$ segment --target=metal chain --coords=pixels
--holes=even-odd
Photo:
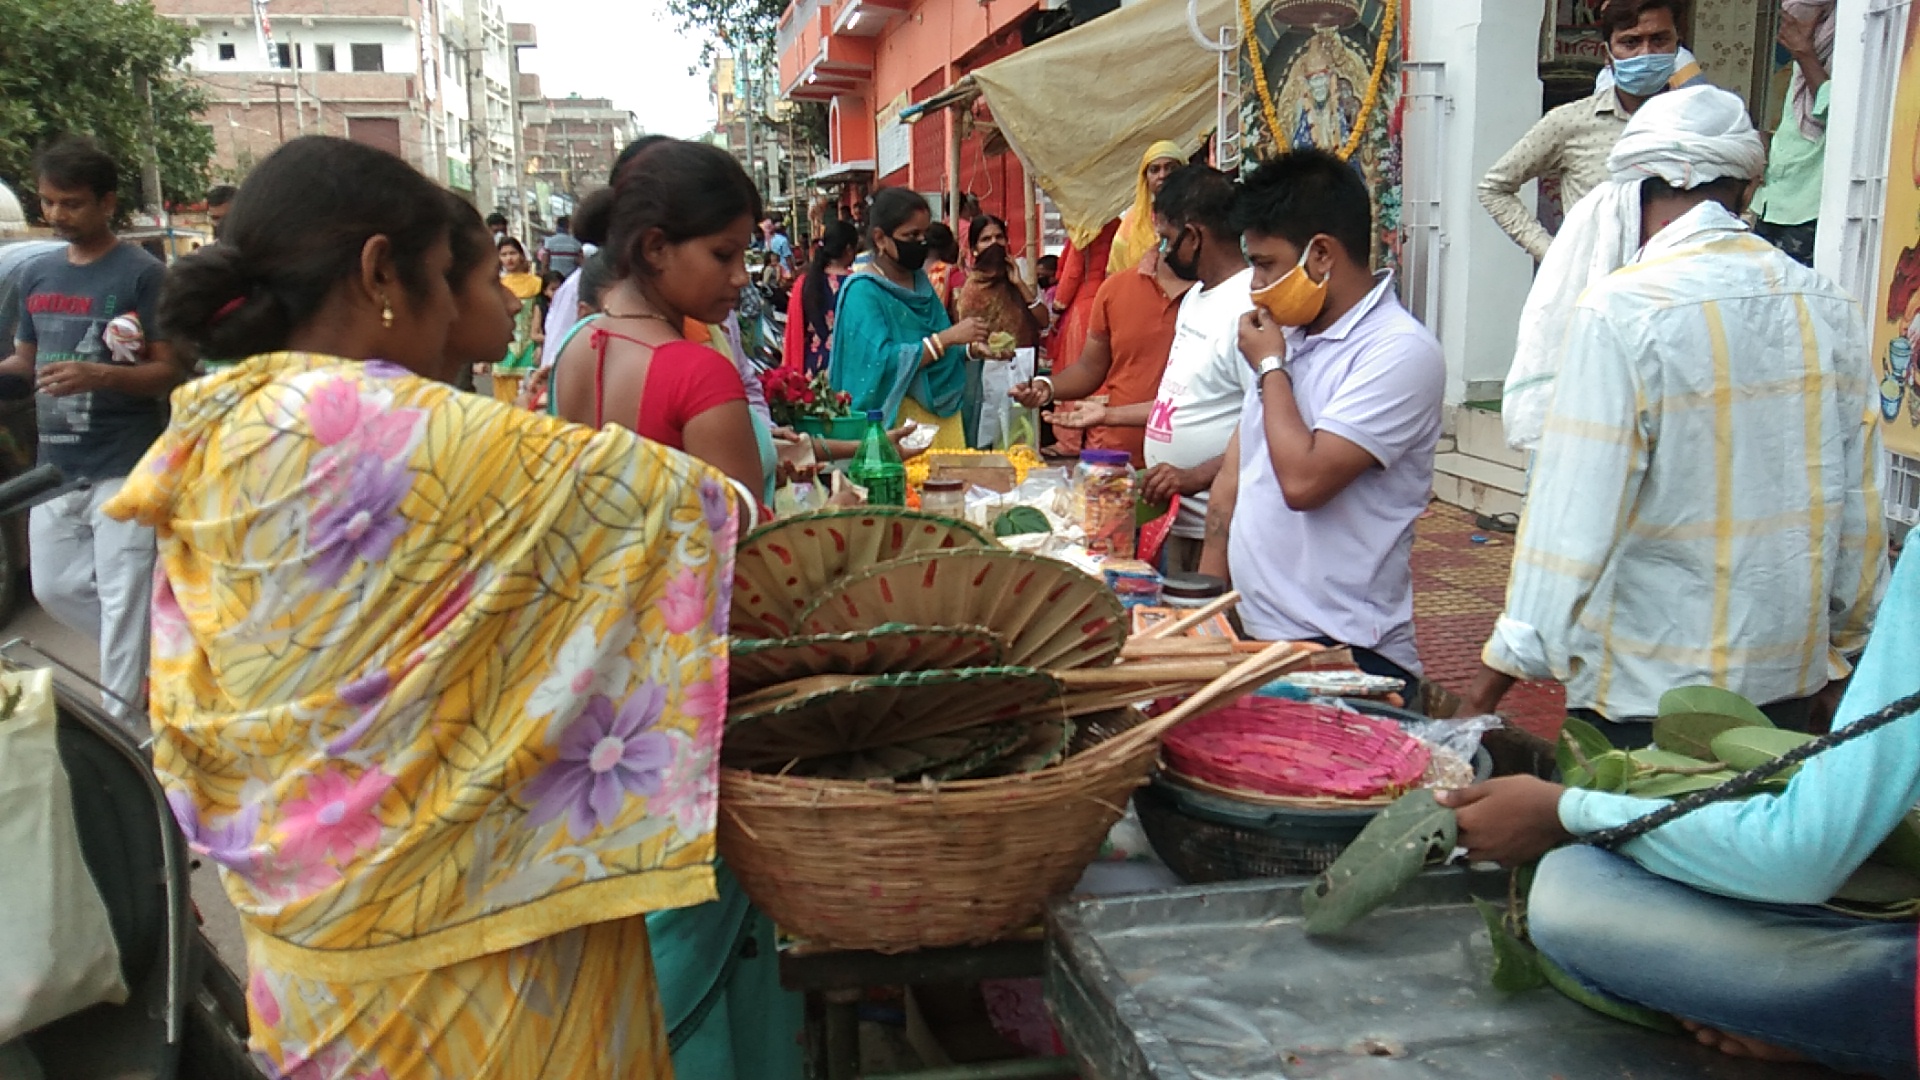
[[[1651,813],[1617,827],[1594,833],[1582,838],[1582,842],[1610,850],[1705,806],[1747,793],[1754,785],[1831,748],[1864,736],[1920,711],[1920,691],[1900,699],[1846,727],[1818,738],[1791,751],[1772,762],[1745,771],[1711,788],[1684,796]]]

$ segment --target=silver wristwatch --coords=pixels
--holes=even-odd
[[[1269,355],[1259,361],[1256,367],[1256,375],[1257,385],[1263,393],[1267,375],[1278,372],[1288,375],[1291,378],[1286,357],[1279,355]]]

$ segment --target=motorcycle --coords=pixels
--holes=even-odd
[[[0,1080],[92,1080],[112,1076],[147,1080],[265,1080],[247,1050],[247,1010],[241,981],[223,963],[200,927],[190,899],[190,852],[152,767],[144,712],[134,707],[122,721],[100,706],[103,689],[94,680],[21,638],[0,645],[0,663],[13,670],[53,667],[58,752],[68,776],[81,856],[105,906],[129,994],[123,1004],[97,1004],[48,1022],[6,1045]],[[0,520],[83,486],[66,480],[55,466],[41,465],[0,484]],[[9,933],[36,932],[12,925]]]

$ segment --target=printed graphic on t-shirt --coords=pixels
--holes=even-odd
[[[107,363],[112,359],[104,339],[108,318],[95,316],[96,297],[43,292],[28,298],[25,305],[28,315],[36,319],[43,343],[70,339],[75,342],[71,350],[39,353],[36,366],[49,363],[77,361]],[[94,394],[89,391],[60,397],[42,394],[38,398],[38,423],[42,442],[54,444],[74,444],[93,429]],[[116,299],[109,296],[103,316],[112,312]],[[74,327],[80,323],[86,324],[75,334]]]
[[[1186,384],[1163,379],[1161,390],[1150,411],[1146,428],[1146,438],[1155,442],[1172,443],[1175,416],[1178,410],[1177,401],[1186,394]]]

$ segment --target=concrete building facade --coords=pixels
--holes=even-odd
[[[573,96],[565,98],[538,97],[538,77],[524,74],[520,80],[523,118],[522,137],[526,182],[538,192],[544,186],[547,204],[539,208],[535,225],[549,230],[557,216],[568,213],[579,198],[608,184],[612,160],[619,150],[642,133],[634,113],[614,105],[609,99]]]

